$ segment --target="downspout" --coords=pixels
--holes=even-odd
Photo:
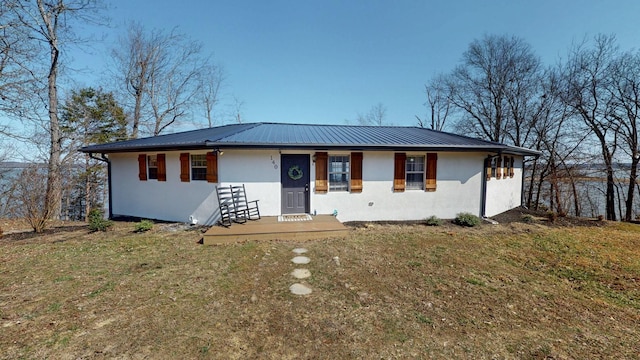
[[[108,219],[112,219],[113,215],[112,208],[112,188],[111,167],[111,162],[105,153],[101,153],[101,157],[96,157],[93,153],[89,153],[90,158],[107,163],[107,174],[108,196]]]

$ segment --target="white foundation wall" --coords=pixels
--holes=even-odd
[[[180,182],[180,152],[160,152],[166,154],[166,181],[162,182],[155,180],[140,181],[138,177],[138,153],[124,154],[110,154],[112,165],[112,212],[114,216],[130,216],[168,221],[189,222],[194,219],[200,224],[214,224],[219,218],[219,212],[216,191],[216,186],[227,186],[231,184],[245,184],[248,200],[259,200],[260,213],[264,216],[280,215],[280,191],[279,154],[277,150],[250,151],[232,150],[226,151],[218,157],[218,176],[220,183],[211,183],[200,181]],[[190,154],[205,154],[205,151],[191,151]],[[145,155],[153,155],[158,153],[149,152]]]
[[[507,176],[500,179],[492,178],[486,183],[486,194],[487,196],[485,214],[488,217],[496,215],[521,205],[522,200],[521,195],[522,188],[523,164],[523,159],[520,157],[515,157],[514,172],[514,177],[512,178]]]
[[[464,212],[480,215],[481,203],[481,187],[483,162],[486,154],[462,153],[438,153],[437,174],[437,188],[435,192],[426,192],[422,190],[406,190],[402,192],[393,192],[394,152],[363,152],[363,189],[361,193],[338,192],[329,192],[325,194],[312,194],[311,209],[319,214],[330,214],[337,210],[339,221],[421,220],[433,215],[442,218],[454,218],[457,213]],[[417,153],[406,152],[407,156],[414,155],[425,155],[425,152]],[[329,155],[349,154],[329,151]]]

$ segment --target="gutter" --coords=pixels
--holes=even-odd
[[[102,152],[100,157],[96,157],[93,153],[89,153],[90,158],[107,163],[108,189],[108,219],[112,219],[113,215],[112,208],[112,187],[111,166],[111,162],[107,156]]]

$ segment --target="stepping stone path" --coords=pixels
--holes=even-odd
[[[297,256],[293,258],[292,261],[295,264],[307,264],[311,261],[310,260],[308,257],[304,256]]]
[[[312,293],[312,289],[306,285],[301,283],[295,283],[288,288],[293,294],[298,295],[308,295]],[[303,248],[297,248],[292,251],[297,255],[291,261],[295,264],[307,264],[310,262],[310,258],[301,255],[307,253],[308,250]],[[306,269],[301,269],[297,268],[290,274],[297,279],[305,279],[311,276],[310,270]]]
[[[306,269],[296,269],[290,274],[294,277],[298,279],[304,279],[310,277],[311,275],[310,271]]]

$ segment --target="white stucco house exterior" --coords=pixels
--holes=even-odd
[[[440,218],[454,218],[459,212],[469,212],[482,217],[490,217],[521,205],[523,185],[523,157],[540,155],[536,151],[418,127],[371,127],[367,126],[255,123],[228,125],[198,130],[84,147],[80,150],[109,162],[110,200],[110,217],[127,216],[170,221],[215,224],[220,216],[215,187],[244,184],[248,198],[258,200],[262,217],[294,213],[335,214],[340,221],[373,221],[418,220],[434,215]]]

